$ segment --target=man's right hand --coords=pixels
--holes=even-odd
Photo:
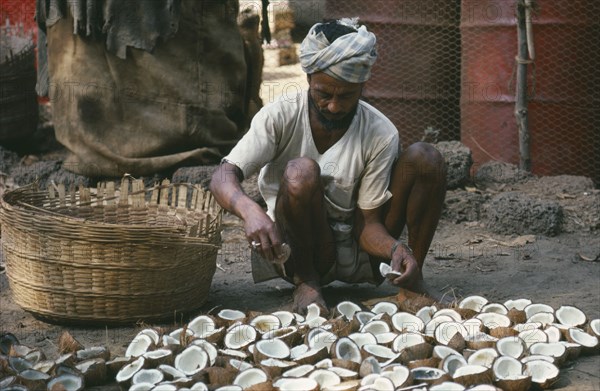
[[[248,242],[262,257],[270,261],[277,259],[283,252],[281,247],[282,241],[280,233],[277,226],[265,212],[261,209],[260,211],[252,211],[244,215],[245,231]]]

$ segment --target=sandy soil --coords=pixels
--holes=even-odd
[[[600,318],[600,262],[585,260],[597,258],[600,253],[600,238],[597,231],[582,227],[554,237],[535,235],[526,242],[523,237],[500,235],[490,233],[476,215],[456,221],[456,208],[469,208],[469,191],[457,190],[448,193],[448,199],[452,199],[437,231],[424,271],[428,283],[439,291],[458,298],[472,294],[485,295],[491,302],[502,302],[508,299],[529,298],[534,302],[547,303],[556,308],[569,304],[578,306],[591,318]],[[281,279],[255,285],[252,281],[250,261],[242,226],[237,218],[225,214],[223,226],[223,245],[218,258],[218,266],[207,303],[197,313],[205,313],[218,308],[229,308],[267,312],[289,307],[292,288]],[[107,328],[99,323],[97,328],[77,328],[54,325],[39,321],[13,303],[6,276],[3,272],[0,276],[0,332],[13,332],[23,344],[41,349],[49,357],[57,357],[57,338],[63,330],[68,330],[86,346],[107,345],[114,355],[123,354],[127,345],[140,327]],[[561,377],[554,389],[577,391],[600,390],[600,356],[587,356],[570,363],[561,370]],[[305,87],[305,80],[298,65],[275,68],[273,53],[267,52],[267,64],[264,77],[270,90],[263,89],[263,97],[267,102],[279,93]],[[353,285],[334,283],[323,290],[330,307],[342,300],[359,301],[396,294],[396,290],[385,283],[378,287],[365,284]],[[540,192],[538,181],[529,186],[521,184],[521,189]],[[176,326],[189,319],[175,319],[162,326]],[[479,190],[485,196],[499,190]],[[104,386],[104,390],[115,389],[115,386]],[[577,207],[577,202],[570,198],[569,202]],[[544,194],[550,198],[549,190],[545,188]],[[248,190],[256,190],[251,182]]]

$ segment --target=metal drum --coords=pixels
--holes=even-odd
[[[597,69],[600,58],[598,15],[600,11],[600,2],[581,0],[539,0],[539,12],[533,16],[534,43],[536,52],[535,65],[528,66],[529,123],[532,172],[539,175],[556,175],[560,174],[585,175],[600,183],[600,92],[600,76]],[[461,141],[471,148],[476,167],[491,160],[519,164],[519,148],[518,129],[514,115],[517,47],[516,0],[502,0],[484,1],[462,0],[461,21],[462,59],[461,100]]]
[[[459,20],[460,10],[459,0],[373,0],[369,1],[355,0],[327,0],[325,14],[327,18],[351,17],[358,16],[363,24],[377,36],[378,59],[373,68],[371,78],[366,84],[363,94],[364,98],[391,119],[398,129],[404,147],[429,135],[438,140],[457,140],[459,135],[460,51]]]

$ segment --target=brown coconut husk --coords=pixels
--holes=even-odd
[[[500,339],[505,337],[509,337],[518,336],[519,332],[513,328],[511,327],[497,327],[489,330],[489,335],[496,338]]]
[[[105,383],[107,379],[107,371],[105,359],[99,358],[92,359],[83,361],[77,365],[77,369],[79,369],[84,376],[84,380],[86,387],[90,386],[94,386],[101,385]]]
[[[339,318],[335,318],[327,321],[324,325],[331,325],[331,331],[335,334],[340,338],[345,337],[359,330],[359,326],[358,321],[348,321],[341,317]]]
[[[272,381],[268,380],[267,381],[259,383],[244,389],[246,391],[270,391],[274,389],[273,386]]]
[[[432,357],[424,359],[411,361],[406,364],[409,369],[412,369],[422,367],[431,367],[435,368],[439,367],[441,361],[439,358],[433,357]]]
[[[324,359],[328,358],[328,351],[326,347],[321,348],[321,349],[313,351],[309,351],[310,354],[304,354],[294,360],[298,365],[311,364],[313,365],[318,362]]]
[[[493,384],[494,376],[492,369],[490,367],[485,371],[480,373],[454,377],[454,382],[458,383],[466,387],[482,384]]]
[[[470,319],[474,317],[478,314],[478,312],[474,310],[469,308],[465,308],[453,307],[454,310],[461,315],[462,319],[465,320]]]
[[[448,342],[447,346],[455,350],[460,353],[464,350],[466,346],[466,342],[464,338],[461,333],[456,332],[453,336]]]
[[[436,301],[432,298],[428,297],[421,294],[418,294],[402,288],[400,288],[398,293],[395,297],[395,302],[399,305],[399,310],[407,312],[414,314],[423,307],[428,306],[434,305],[438,308],[443,308],[446,306]]]
[[[405,365],[411,362],[419,360],[423,360],[432,357],[433,351],[433,345],[425,342],[404,348],[400,354],[399,361]]]
[[[232,384],[239,371],[232,368],[212,367],[208,367],[201,371],[206,375],[206,380],[205,382],[214,388],[225,385]],[[196,378],[193,380],[197,380]]]
[[[60,336],[58,340],[58,348],[59,354],[75,353],[79,350],[84,349],[84,346],[71,335],[68,331],[64,331]]]
[[[521,324],[526,322],[527,321],[527,317],[525,311],[516,309],[517,308],[513,308],[509,310],[507,315],[510,320],[511,320],[512,324]]]
[[[360,364],[353,361],[335,358],[332,361],[333,366],[342,368],[350,370],[358,373],[360,369]]]
[[[46,390],[46,384],[51,378],[49,375],[42,372],[30,369],[22,372],[17,376],[19,383],[25,386],[31,390]]]
[[[106,362],[107,373],[107,377],[114,378],[117,372],[131,361],[131,358],[127,357],[116,357],[111,360]]]

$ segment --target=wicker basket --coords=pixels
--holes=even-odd
[[[216,257],[220,242],[221,210],[210,193],[195,185],[163,183],[146,189],[142,182],[124,179],[118,190],[113,182],[100,183],[96,189],[80,187],[67,190],[61,184],[42,192],[33,185],[5,193],[1,199],[2,247],[8,279],[15,302],[35,315],[54,322],[112,324],[163,319],[201,307],[207,298],[216,266]]]

